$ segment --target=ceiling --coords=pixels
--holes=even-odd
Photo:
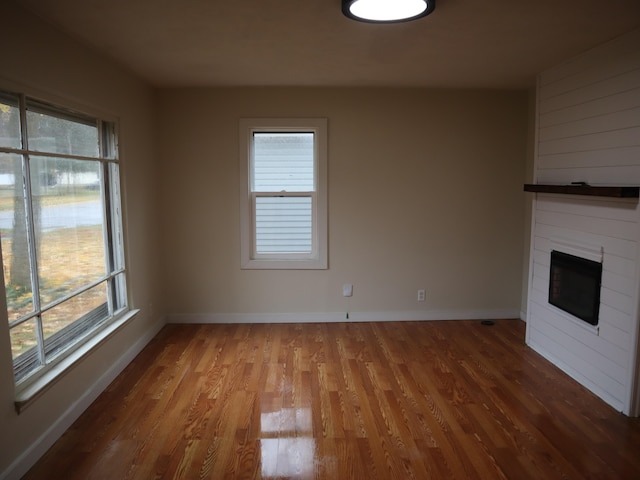
[[[414,22],[391,25],[376,25],[357,22],[342,16],[340,0],[14,0],[19,4],[86,44],[112,58],[151,84],[160,87],[211,86],[366,86],[481,88],[525,88],[534,85],[537,73],[617,36],[640,26],[640,0],[437,0],[435,10],[430,16]]]

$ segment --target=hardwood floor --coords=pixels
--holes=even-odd
[[[248,325],[168,325],[26,475],[26,479],[275,478],[361,479],[636,479],[640,478],[640,420],[622,416],[524,345],[524,322],[504,320],[485,327],[477,321]]]

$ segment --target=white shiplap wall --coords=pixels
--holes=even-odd
[[[527,341],[529,345],[617,409],[631,415],[639,415],[635,397],[637,368],[640,244],[640,208],[637,200],[545,194],[537,194],[534,202],[530,264],[532,278],[529,289],[527,320]],[[636,30],[538,75],[537,130],[535,178],[537,183],[565,184],[583,180],[592,185],[640,185],[640,30]],[[550,250],[569,250],[569,252],[600,252],[603,260],[603,274],[599,327],[594,328],[551,306],[548,301]]]

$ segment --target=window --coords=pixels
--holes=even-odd
[[[242,119],[240,123],[241,197],[241,268],[270,269],[327,269],[327,188],[326,184],[327,158],[327,119]]]
[[[41,102],[23,95],[0,92],[0,229],[5,292],[15,379],[17,384],[32,383],[67,358],[105,326],[128,311],[126,288],[120,198],[116,124]]]

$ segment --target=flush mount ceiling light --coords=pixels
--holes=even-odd
[[[435,9],[435,0],[342,0],[342,10],[345,16],[358,21],[373,23],[396,23],[414,20],[428,15]]]

